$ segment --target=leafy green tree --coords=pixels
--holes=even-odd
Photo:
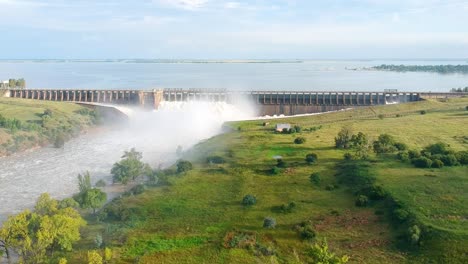
[[[103,260],[101,256],[96,250],[91,250],[93,251],[88,251],[87,256],[88,264],[102,264],[103,262]]]
[[[335,146],[336,148],[347,149],[351,147],[352,131],[350,127],[346,126],[341,129],[338,134],[336,138],[335,136]]]
[[[137,151],[133,148],[129,151],[125,151],[121,161],[114,164],[111,170],[113,177],[114,182],[119,182],[125,184],[127,184],[130,180],[134,180],[138,177],[142,175],[148,175],[152,173],[150,167],[146,164],[141,161],[142,157],[142,153]]]
[[[14,79],[9,79],[9,87],[12,88],[16,88],[16,80]]]
[[[91,179],[91,177],[89,171],[87,171],[83,174],[78,174],[78,181],[79,189],[80,193],[83,193],[92,188]]]
[[[323,241],[319,243],[315,243],[314,245],[309,248],[308,254],[312,259],[312,263],[323,264],[343,264],[348,262],[349,261],[349,257],[345,255],[341,257],[336,256],[335,254],[329,251],[329,248],[326,240],[323,240]]]
[[[83,194],[83,198],[81,206],[84,208],[92,208],[93,210],[93,214],[95,214],[97,208],[99,208],[106,202],[107,198],[107,194],[99,189],[98,188],[95,188],[88,190],[84,193]]]
[[[390,135],[386,134],[381,134],[380,136],[379,134],[378,140],[373,143],[374,152],[379,153],[389,153],[394,152],[396,151],[395,142],[394,138]]]
[[[4,247],[7,257],[10,258],[10,250],[13,250],[19,257],[21,263],[41,263],[45,261],[47,253],[52,254],[56,249],[67,250],[71,250],[73,243],[80,239],[80,234],[79,229],[86,224],[86,223],[75,209],[68,207],[61,209],[58,208],[58,203],[47,194],[43,194],[39,198],[36,204],[34,212],[26,210],[14,216],[10,216],[5,222],[0,230],[0,244]]]
[[[177,173],[184,173],[192,169],[193,167],[192,163],[188,161],[184,160],[179,160],[177,163]]]

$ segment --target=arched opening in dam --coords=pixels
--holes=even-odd
[[[120,106],[129,116],[128,120],[122,123],[98,128],[71,140],[67,142],[63,148],[46,147],[5,157],[0,159],[0,205],[0,222],[4,221],[8,215],[15,214],[26,208],[32,207],[40,194],[46,192],[56,199],[60,199],[71,196],[78,191],[77,175],[86,171],[90,172],[93,183],[101,179],[109,183],[113,182],[110,170],[113,164],[119,160],[125,150],[135,148],[143,153],[143,159],[154,168],[170,165],[177,159],[176,150],[179,145],[186,150],[201,141],[223,132],[224,122],[254,118],[256,114],[254,108],[246,104],[233,105],[222,102],[193,102],[163,102],[157,111],[146,111],[139,109]]]

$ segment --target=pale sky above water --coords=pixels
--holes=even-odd
[[[120,58],[219,59],[294,59],[419,58],[445,58],[468,59],[468,1],[458,0],[275,0],[235,0],[231,1],[211,0],[102,0],[0,0],[0,33],[3,39],[0,43],[0,59],[79,58],[93,59]]]

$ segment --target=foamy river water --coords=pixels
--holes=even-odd
[[[119,160],[124,151],[134,147],[139,151],[143,152],[143,159],[154,167],[170,164],[176,160],[176,149],[180,144],[185,150],[202,140],[221,133],[224,121],[250,118],[255,114],[245,106],[240,107],[219,103],[171,103],[165,102],[159,111],[151,112],[133,112],[129,122],[123,125],[105,128],[102,131],[84,134],[66,143],[63,149],[48,147],[22,153],[0,159],[0,222],[4,221],[8,215],[17,213],[26,208],[31,208],[40,194],[46,192],[56,199],[60,199],[71,196],[78,191],[77,180],[77,175],[86,171],[90,171],[93,183],[102,178],[109,183],[113,182],[109,171],[113,164]]]

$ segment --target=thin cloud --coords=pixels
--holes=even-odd
[[[157,0],[156,2],[169,6],[176,8],[178,8],[188,10],[196,10],[205,7],[209,0]]]

